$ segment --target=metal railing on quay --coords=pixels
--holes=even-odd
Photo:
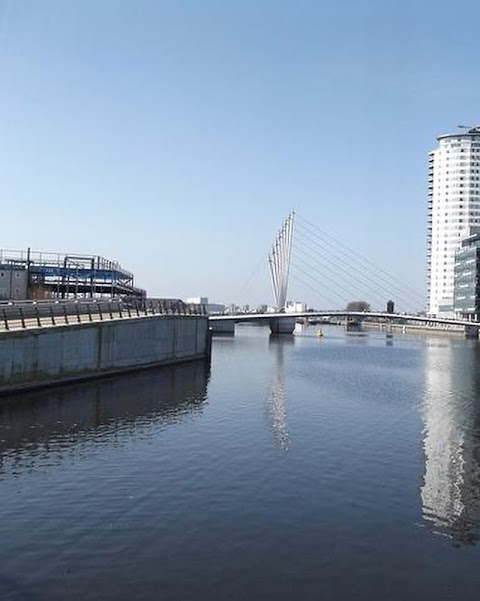
[[[50,327],[60,325],[71,325],[98,321],[167,315],[185,316],[194,315],[206,315],[205,307],[201,305],[192,305],[181,302],[173,303],[167,300],[158,299],[152,300],[132,300],[128,301],[116,300],[82,299],[75,300],[50,301],[46,300],[32,301],[14,301],[0,302],[0,331],[22,330],[32,328]]]

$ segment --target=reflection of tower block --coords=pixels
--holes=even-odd
[[[443,347],[427,346],[425,369],[425,386],[429,393],[425,396],[423,442],[425,462],[425,473],[421,493],[423,518],[434,531],[452,538],[455,543],[470,545],[480,542],[480,440],[478,434],[480,430],[480,409],[476,403],[469,402],[470,392],[477,389],[477,367],[480,362],[480,348],[476,345],[466,346],[462,354],[455,345]]]

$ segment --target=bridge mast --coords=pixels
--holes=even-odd
[[[294,220],[295,213],[292,211],[283,223],[281,228],[277,234],[268,258],[276,307],[277,311],[284,311],[286,306],[287,298],[287,292],[292,248]]]

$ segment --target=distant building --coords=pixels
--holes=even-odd
[[[480,228],[474,228],[478,230],[462,240],[460,248],[456,250],[455,254],[454,275],[454,309],[456,317],[478,321],[480,317]]]
[[[307,311],[307,304],[299,301],[288,301],[286,305],[286,312],[291,313],[302,313]]]
[[[225,311],[225,305],[220,303],[209,303],[209,297],[191,297],[186,300],[187,304],[200,305],[204,306],[207,313],[210,314],[223,314]]]
[[[215,314],[224,314],[225,312],[225,305],[220,303],[208,303],[206,306],[207,309],[207,313],[212,315]]]
[[[437,138],[438,144],[437,148],[429,153],[427,256],[427,311],[430,315],[448,317],[454,314],[454,271],[455,251],[458,247],[462,236],[462,232],[466,227],[480,225],[480,127],[471,127],[457,133],[442,135]]]
[[[203,305],[207,305],[209,301],[208,297],[191,297],[186,299],[186,302],[189,304]]]

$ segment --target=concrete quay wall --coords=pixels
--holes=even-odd
[[[108,321],[4,332],[0,334],[0,394],[25,389],[90,378],[154,366],[207,357],[209,351],[208,320],[205,316],[154,315],[146,317],[125,318]]]
[[[364,321],[362,324],[362,328],[368,330],[379,330],[387,332],[404,333],[408,332],[415,333],[420,333],[431,334],[441,336],[466,337],[468,333],[467,332],[465,326],[458,326],[454,325],[448,326],[433,325],[415,324],[383,323],[368,322]]]

